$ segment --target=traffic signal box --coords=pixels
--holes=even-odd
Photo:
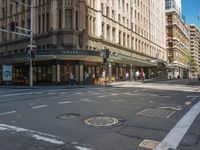
[[[31,51],[31,57],[33,60],[36,56],[36,48],[33,47]]]
[[[15,31],[16,27],[16,23],[12,21],[10,24],[10,31]]]
[[[105,49],[104,51],[103,49],[103,62],[106,63],[107,63],[107,59],[109,58],[109,49]]]

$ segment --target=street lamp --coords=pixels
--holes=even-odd
[[[33,85],[33,71],[32,60],[32,56],[31,53],[32,55],[33,45],[33,35],[32,28],[33,28],[32,24],[33,20],[32,22],[33,16],[33,7],[32,0],[30,0],[30,18],[31,16],[30,21],[30,49],[29,56],[30,70],[30,71],[29,86],[32,87]]]

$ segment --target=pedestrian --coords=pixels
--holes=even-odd
[[[154,79],[154,72],[152,70],[151,75],[151,79]]]
[[[103,70],[102,75],[102,84],[105,84],[106,83],[106,79],[105,70]]]
[[[142,70],[139,75],[139,77],[143,82],[145,75],[143,71]]]
[[[74,74],[73,76],[72,72],[70,72],[70,80],[69,81],[71,86],[74,85]]]
[[[125,75],[126,81],[130,80],[129,79],[129,75],[128,71]]]
[[[88,75],[87,71],[85,71],[84,76],[84,84],[88,84],[88,80],[89,74]]]
[[[140,74],[138,70],[137,70],[135,74],[136,80],[140,79],[139,78],[139,74]]]

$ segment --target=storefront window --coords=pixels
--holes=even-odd
[[[75,73],[74,66],[72,65],[61,65],[61,82],[68,82],[70,77],[70,73],[72,73],[74,77],[74,80],[76,76]]]
[[[51,82],[52,80],[52,68],[53,67],[49,66],[47,68],[47,81]]]

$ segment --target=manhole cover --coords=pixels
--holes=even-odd
[[[152,140],[146,139],[142,141],[139,145],[141,147],[154,150],[156,148],[160,142]]]
[[[81,115],[79,114],[73,113],[69,113],[67,114],[62,114],[56,117],[56,118],[64,120],[70,119],[74,119],[79,117]]]
[[[84,123],[91,126],[102,127],[112,126],[118,124],[119,120],[117,118],[105,116],[94,116],[89,118],[88,118],[84,120]]]
[[[177,111],[169,110],[165,110],[157,109],[153,109],[147,108],[149,109],[146,109],[136,114],[138,115],[150,117],[163,118],[169,118]]]

